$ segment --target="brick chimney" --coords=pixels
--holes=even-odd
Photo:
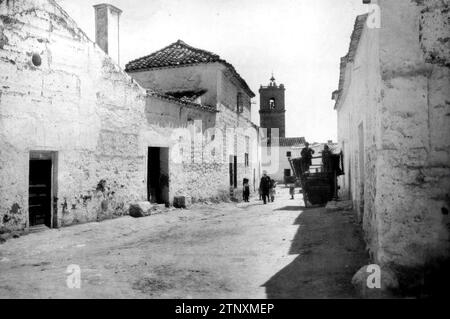
[[[120,16],[123,11],[110,4],[104,3],[102,4],[94,5],[95,11],[95,26],[96,42],[102,50],[106,53],[118,64],[120,64],[120,28],[119,30],[120,22]]]

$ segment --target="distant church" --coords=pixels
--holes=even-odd
[[[260,127],[268,129],[268,135],[271,136],[271,129],[275,128],[279,128],[279,137],[284,138],[285,136],[285,116],[286,112],[285,107],[285,88],[283,84],[277,85],[273,74],[268,86],[261,86],[259,91],[260,95]]]
[[[286,124],[285,93],[286,89],[283,84],[277,85],[276,81],[273,75],[268,86],[261,86],[259,91],[260,95],[260,127],[267,130],[267,138],[269,149],[265,153],[263,149],[262,164],[262,169],[267,171],[270,177],[281,183],[286,182],[293,174],[288,159],[290,157],[299,157],[302,149],[306,141],[304,137],[286,137]],[[278,137],[275,130],[275,129],[278,129]]]

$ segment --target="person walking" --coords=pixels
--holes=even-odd
[[[315,151],[309,147],[310,145],[309,143],[305,143],[305,148],[301,151],[302,165],[302,174],[303,174],[309,171],[309,169],[312,164],[312,158]]]
[[[267,204],[267,202],[269,199],[269,195],[271,183],[271,180],[266,171],[263,171],[263,177],[261,178],[260,185],[260,189],[262,196],[264,204]]]
[[[331,172],[333,171],[332,160],[332,158],[331,160],[333,154],[328,145],[327,144],[324,146],[324,150],[322,152],[322,159],[323,171],[326,172]]]

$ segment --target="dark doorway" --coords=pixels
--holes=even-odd
[[[230,186],[233,187],[234,185],[234,174],[233,163],[231,159],[231,158],[230,156],[229,167],[229,172],[230,182]]]
[[[148,147],[148,172],[147,179],[148,201],[152,203],[169,205],[169,148]]]
[[[52,227],[52,182],[53,176],[52,172],[53,166],[52,155],[42,156],[42,159],[36,159],[36,157],[31,156],[29,166],[29,219],[30,227],[41,226],[45,225],[50,228]]]
[[[237,156],[230,155],[229,164],[229,172],[230,182],[230,186],[234,188],[237,188],[238,183],[237,176]]]
[[[234,156],[234,188],[237,188],[238,187],[237,170],[237,166],[238,162],[237,164],[238,159],[237,156]]]

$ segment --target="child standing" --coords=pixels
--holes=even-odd
[[[243,182],[243,196],[244,202],[249,202],[250,190],[249,181],[246,177]]]
[[[273,202],[274,202],[275,197],[276,193],[276,183],[273,179],[271,182],[271,187],[269,193],[270,197],[270,201]]]
[[[294,200],[295,190],[295,185],[290,185],[290,190],[291,200]]]

